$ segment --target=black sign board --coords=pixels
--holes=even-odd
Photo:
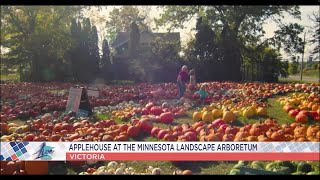
[[[92,114],[92,110],[89,104],[89,101],[87,92],[85,88],[81,87],[71,87],[69,91],[68,102],[66,107],[66,111],[67,113],[71,111],[76,112],[76,116],[78,117],[82,117],[91,116]]]

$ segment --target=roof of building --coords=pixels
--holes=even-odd
[[[180,39],[180,34],[179,32],[167,33],[153,33],[147,30],[143,30],[145,31],[141,31],[140,34],[145,33],[143,32],[148,32],[152,34],[161,38],[166,41],[179,41]],[[115,40],[113,41],[112,46],[113,47],[115,48],[120,46],[125,43],[129,41],[130,37],[130,33],[128,32],[119,32],[117,35]]]

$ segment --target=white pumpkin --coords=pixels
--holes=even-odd
[[[131,167],[127,167],[129,168],[125,168],[125,172],[126,174],[130,174],[134,173],[134,169]]]
[[[123,163],[121,163],[117,166],[120,168],[121,168],[125,169],[126,167],[127,166]]]
[[[115,170],[114,168],[110,168],[110,170],[109,168],[107,172],[110,174],[112,174],[116,171]]]
[[[159,168],[155,168],[152,170],[152,174],[155,175],[160,175],[162,171],[163,170]]]
[[[86,161],[87,165],[88,165],[90,166],[95,164],[99,161],[87,161],[87,163]]]
[[[97,172],[97,175],[110,175],[110,173],[106,172]]]
[[[118,165],[119,164],[115,161],[112,161],[108,163],[107,168],[110,169],[115,169]]]
[[[114,174],[117,175],[123,175],[124,173],[124,172],[123,168],[117,168]]]
[[[105,166],[100,166],[97,170],[97,172],[107,172],[107,167]]]
[[[146,173],[151,174],[154,168],[151,166],[150,166],[146,169]]]

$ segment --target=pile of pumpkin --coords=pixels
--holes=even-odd
[[[320,95],[317,93],[312,92],[314,93],[293,93],[292,95],[285,97],[280,98],[277,100],[281,105],[285,105],[283,107],[283,111],[285,111],[290,116],[294,118],[296,122],[305,123],[309,121],[309,120],[320,121],[320,103],[319,105],[320,99]]]
[[[170,104],[166,102],[165,102],[161,104],[163,105],[158,105],[154,102],[150,102],[145,105],[145,107],[128,107],[122,110],[114,111],[111,112],[113,120],[118,118],[122,120],[123,121],[127,121],[131,118],[133,117],[150,116],[154,116],[149,118],[154,118],[156,122],[160,122],[168,124],[172,122],[173,120],[173,117],[177,118],[185,116],[187,108],[183,106],[177,107],[168,105]],[[163,119],[162,115],[163,116],[168,116],[169,114],[170,118],[172,115],[172,118],[167,119]]]
[[[151,131],[151,135],[158,138],[159,140],[172,141],[194,141],[198,140],[203,141],[257,141],[261,142],[272,141],[281,141],[304,142],[308,141],[319,142],[320,138],[320,125],[308,125],[296,123],[287,124],[279,125],[276,120],[270,118],[265,120],[264,122],[260,121],[254,124],[247,124],[242,127],[234,126],[226,123],[223,119],[220,118],[207,125],[204,121],[199,121],[191,125],[186,124],[174,126],[167,129],[162,129],[155,126]]]
[[[89,169],[88,167],[86,171],[78,173],[80,174],[78,175],[159,175],[163,174],[163,170],[160,168],[155,168],[151,166],[147,167],[145,170],[145,172],[137,172],[134,168],[130,167],[127,167],[126,164],[122,163],[119,163],[115,161],[110,161],[106,166],[101,166],[96,168],[90,167]],[[175,175],[191,175],[192,173],[192,171],[188,170],[180,171],[182,170],[177,170],[172,173]]]
[[[254,169],[262,170],[279,173],[279,174],[294,175],[320,175],[320,171],[319,166],[313,166],[312,168],[312,165],[304,161],[276,161],[268,163],[266,165],[261,161],[253,161],[250,165],[248,161],[239,161],[232,169],[229,174],[230,175],[239,175],[240,173],[240,168],[243,167],[248,167]]]
[[[248,118],[258,115],[259,116],[267,116],[267,109],[264,107],[257,107],[256,103],[252,105],[252,106],[240,108],[230,107],[225,107],[224,105],[220,106],[215,104],[212,104],[209,106],[204,107],[201,111],[195,111],[193,114],[193,120],[196,121],[202,120],[206,122],[211,122],[215,119],[218,118],[222,118],[223,120],[227,122],[231,122],[235,120],[237,116],[242,116]]]
[[[1,161],[1,175],[26,175],[24,174],[33,175],[47,175],[48,173],[48,161]]]
[[[313,141],[318,142],[320,138],[320,126],[316,125],[311,125],[309,126],[302,124],[295,123],[279,125],[276,120],[270,118],[262,122],[258,122],[254,124],[247,124],[243,127],[239,127],[231,126],[226,124],[220,119],[219,119],[208,125],[201,125],[199,122],[196,130],[200,130],[199,137],[200,141],[257,141],[261,142],[272,141],[299,141],[297,142]],[[214,127],[218,125],[217,129]]]
[[[66,121],[60,118],[54,119],[51,114],[47,114],[41,117],[41,119],[37,119],[32,121],[27,121],[26,125],[20,126],[13,123],[9,124],[3,123],[1,125],[1,130],[6,133],[0,137],[2,142],[17,141],[126,141],[130,138],[136,137],[143,132],[149,134],[153,126],[151,120],[144,118],[138,119],[134,119],[129,123],[118,124],[113,120],[103,120],[96,122],[92,122],[87,119],[76,119],[72,122],[71,120]]]

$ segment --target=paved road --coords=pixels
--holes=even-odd
[[[303,75],[302,79],[305,81],[312,82],[320,82],[320,78],[312,77],[304,77]],[[300,76],[289,76],[288,79],[295,80],[301,81],[300,80]]]

